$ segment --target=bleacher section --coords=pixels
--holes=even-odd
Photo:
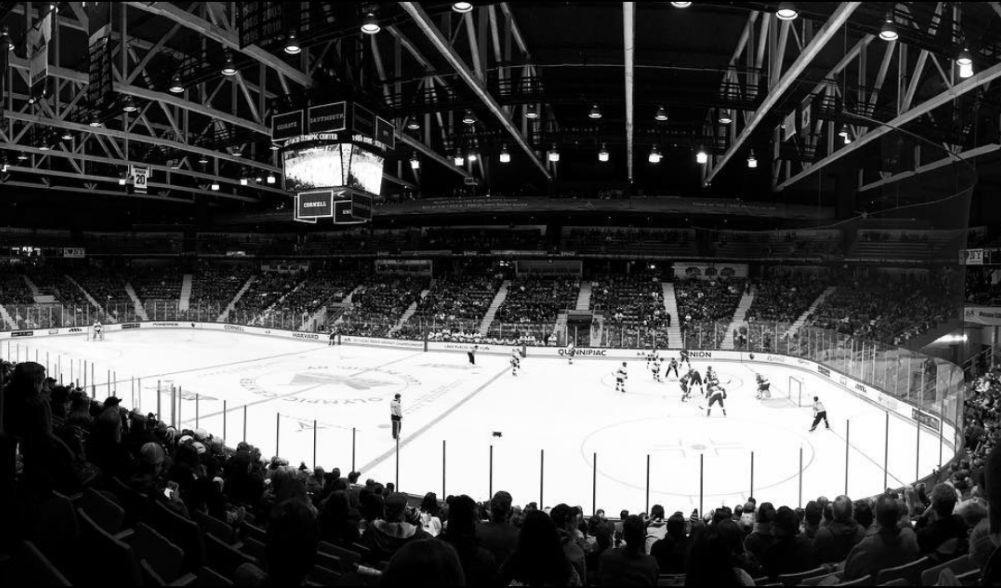
[[[690,257],[696,255],[695,230],[665,229],[614,229],[603,227],[574,227],[566,230],[566,249],[581,253],[598,254],[627,254],[640,257],[651,256]]]
[[[740,301],[746,284],[743,279],[713,280],[690,279],[677,282],[675,286],[678,308],[682,330],[688,348],[718,348],[725,336],[726,331]]]
[[[579,279],[520,278],[512,281],[506,298],[498,310],[494,320],[488,331],[488,337],[502,339],[525,337],[541,342],[547,340],[553,331],[558,313],[575,308],[579,290]]]

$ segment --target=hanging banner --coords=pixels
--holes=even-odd
[[[150,168],[147,166],[137,166],[131,165],[129,174],[133,181],[134,188],[136,193],[145,194],[147,193],[148,180],[151,172]]]
[[[105,99],[112,93],[113,81],[111,42],[111,10],[115,3],[95,3],[87,6],[87,10],[89,22],[89,74],[86,99],[93,108],[105,103]]]
[[[34,52],[29,61],[29,70],[31,90],[29,101],[35,101],[43,99],[46,95],[47,91],[48,63],[48,45],[44,45]]]

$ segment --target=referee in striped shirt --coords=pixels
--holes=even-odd
[[[399,438],[402,426],[402,416],[401,395],[397,393],[391,403],[391,411],[392,433],[394,440]]]

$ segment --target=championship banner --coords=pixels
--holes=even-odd
[[[29,60],[29,67],[30,85],[31,87],[29,101],[32,102],[43,99],[46,95],[47,91],[48,63],[48,45],[44,45],[39,49],[35,50]]]
[[[111,11],[115,3],[95,3],[87,6],[89,41],[89,73],[86,99],[90,105],[98,105],[104,103],[106,97],[111,94],[113,87],[113,81],[111,39],[112,26],[111,21]]]
[[[134,186],[136,193],[144,194],[147,193],[148,180],[151,172],[151,169],[147,166],[138,166],[130,165],[129,175],[132,177]]]
[[[281,114],[276,114],[272,116],[272,140],[277,141],[292,138],[304,134],[304,114],[303,110],[295,110],[290,112]]]
[[[984,249],[967,249],[960,251],[960,265],[984,265]]]

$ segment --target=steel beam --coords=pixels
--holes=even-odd
[[[956,163],[956,159],[948,156],[933,162],[920,166],[913,170],[893,175],[865,185],[861,186],[858,191],[861,192],[867,191],[894,183],[937,169]],[[1001,145],[994,143],[984,145],[955,155],[960,159],[966,161],[1001,150]]]
[[[624,65],[625,99],[626,121],[625,125],[626,137],[627,165],[627,177],[630,184],[634,183],[635,147],[634,109],[635,51],[635,2],[623,2]]]
[[[419,4],[414,2],[400,2],[400,6],[412,17],[417,25],[441,54],[453,67],[457,73],[492,113],[548,180],[553,178],[525,138],[513,124],[500,105],[491,95],[483,83],[470,71],[468,67],[458,55],[451,44],[434,24],[429,16]]]
[[[856,9],[860,6],[862,2],[842,2],[813,39],[772,89],[738,136],[706,177],[706,182],[711,182],[746,141],[772,108],[778,103],[782,95],[792,86],[807,67],[841,28]]]
[[[829,155],[793,176],[778,186],[779,191],[798,182],[819,170],[894,130],[973,90],[985,85],[1001,77],[1001,63],[995,65],[961,82],[926,101],[901,114],[893,119],[861,136],[850,144]]]

